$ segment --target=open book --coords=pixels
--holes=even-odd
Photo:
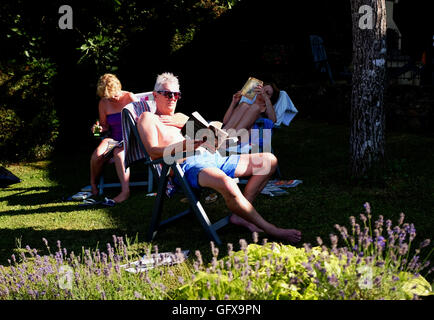
[[[181,132],[187,139],[196,140],[200,140],[204,141],[201,145],[213,153],[227,140],[230,139],[236,142],[237,138],[233,137],[229,138],[228,133],[220,129],[222,124],[216,121],[208,123],[198,112],[193,112],[182,129],[181,128]]]
[[[254,89],[259,85],[263,86],[263,81],[257,79],[253,77],[249,77],[247,81],[241,90],[241,94],[247,98],[249,99],[253,99],[255,95]]]

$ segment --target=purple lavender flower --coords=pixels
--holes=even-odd
[[[390,230],[392,225],[392,221],[389,219],[387,220],[386,221],[386,226],[387,230]]]
[[[257,232],[253,232],[252,235],[253,241],[255,244],[258,243],[258,233]]]
[[[408,249],[408,244],[404,243],[400,246],[398,253],[399,252],[400,255],[405,255],[407,253]]]
[[[344,240],[346,240],[348,237],[348,232],[346,228],[344,227],[342,227],[340,231],[341,231],[341,235]]]
[[[247,248],[247,243],[245,239],[240,239],[239,241],[241,250],[245,251]]]
[[[410,238],[409,236],[410,241],[413,241],[416,236],[416,230],[414,226],[414,224],[410,224],[409,232]]]
[[[376,243],[378,247],[384,249],[386,245],[386,241],[384,237],[382,236],[380,236],[376,238]]]
[[[355,231],[356,235],[360,235],[360,225],[359,224],[355,224]]]
[[[355,227],[356,221],[355,217],[354,216],[350,216],[350,223],[352,227]]]
[[[367,201],[364,205],[364,207],[366,211],[366,212],[369,216],[371,213],[371,208],[369,203]]]
[[[339,283],[337,278],[335,274],[330,275],[332,276],[327,277],[328,282],[334,287],[336,288],[337,287]]]
[[[332,234],[330,234],[330,238],[332,246],[333,249],[337,247],[338,241],[338,237],[336,235]]]
[[[403,223],[405,217],[404,213],[400,213],[400,217],[398,221],[398,225],[404,224]]]
[[[379,229],[382,228],[382,227],[384,223],[384,217],[381,215],[379,215],[379,219],[375,222],[375,228]]]

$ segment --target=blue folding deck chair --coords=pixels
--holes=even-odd
[[[124,140],[125,156],[125,167],[128,168],[132,162],[138,161],[142,161],[151,168],[154,177],[158,182],[157,193],[152,212],[151,222],[147,236],[147,241],[152,241],[155,237],[159,229],[191,213],[194,213],[210,240],[215,242],[218,246],[222,244],[217,232],[221,228],[229,223],[229,215],[212,224],[198,198],[198,195],[193,191],[180,166],[176,161],[169,165],[165,163],[163,158],[152,160],[147,153],[138,133],[136,122],[140,114],[145,111],[154,112],[147,102],[143,100],[139,102],[133,102],[123,108],[122,115],[122,123]],[[171,196],[174,189],[174,185],[171,178],[168,174],[171,169],[179,182],[181,189],[187,198],[189,203],[188,209],[161,222],[162,211],[165,195]]]

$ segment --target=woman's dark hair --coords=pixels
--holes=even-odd
[[[264,86],[269,85],[272,87],[273,91],[273,93],[271,97],[270,98],[270,102],[274,105],[276,104],[279,98],[280,94],[280,90],[274,82],[268,82],[264,83]]]

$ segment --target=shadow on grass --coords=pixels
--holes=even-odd
[[[13,187],[3,188],[0,190],[3,192],[16,192],[8,196],[0,197],[0,201],[9,201],[16,198],[18,199],[22,199],[22,195],[29,192],[38,191],[48,191],[53,190],[53,187],[37,187],[23,188],[12,186]],[[20,204],[24,202],[20,200]]]

